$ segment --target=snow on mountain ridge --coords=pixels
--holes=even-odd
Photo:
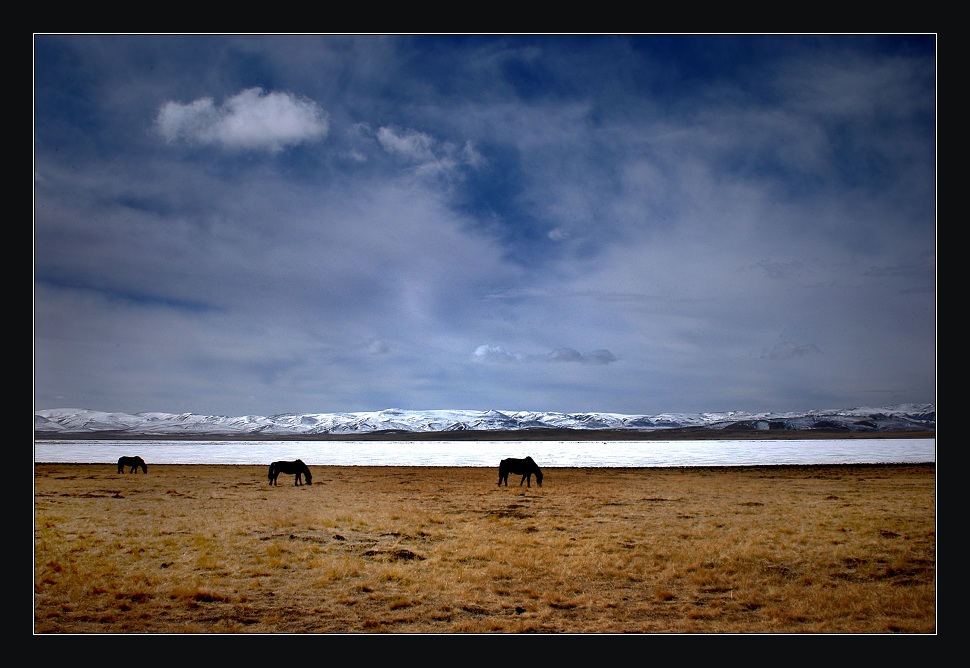
[[[331,413],[288,413],[269,416],[215,416],[190,413],[173,414],[158,412],[130,414],[69,408],[35,410],[35,435],[114,433],[132,435],[281,435],[344,434],[386,432],[429,432],[471,430],[519,430],[549,428],[585,430],[657,430],[687,427],[808,430],[893,431],[935,429],[935,404],[902,404],[895,406],[781,413],[711,412],[693,414],[669,413],[654,415],[629,415],[597,412],[565,413],[524,411],[422,410],[387,409],[378,411]]]

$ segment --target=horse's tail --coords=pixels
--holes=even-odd
[[[274,462],[269,465],[268,474],[268,479],[271,483],[274,479],[274,476],[276,463]]]

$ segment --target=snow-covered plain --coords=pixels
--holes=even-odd
[[[452,466],[495,467],[502,458],[531,456],[545,469],[552,467],[648,467],[924,463],[936,462],[934,439],[848,439],[723,440],[579,441],[410,441],[402,440],[338,441],[262,440],[256,441],[166,440],[49,440],[35,442],[35,463],[102,463],[113,466],[120,456],[140,455],[151,464],[214,464],[267,465],[270,461],[302,459],[311,466]]]

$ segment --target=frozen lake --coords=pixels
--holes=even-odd
[[[267,464],[271,461],[301,459],[309,465],[370,466],[454,466],[495,467],[502,458],[531,456],[543,467],[644,467],[910,463],[935,463],[936,439],[863,439],[787,440],[620,441],[217,441],[209,440],[187,441],[146,440],[142,441],[81,440],[73,441],[35,441],[33,460],[37,463],[115,463],[122,455],[140,455],[150,464]]]

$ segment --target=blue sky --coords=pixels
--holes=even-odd
[[[936,37],[932,35],[561,35],[454,36],[34,35],[34,408],[66,407],[127,412],[154,411],[230,415],[450,408],[646,414],[731,410],[784,411],[936,402]]]

